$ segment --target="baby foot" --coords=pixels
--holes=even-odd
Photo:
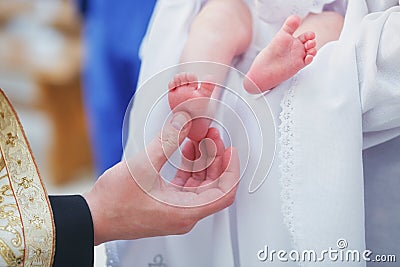
[[[204,186],[210,184],[222,175],[226,168],[226,163],[224,166],[224,157],[226,150],[223,142],[220,136],[219,131],[215,128],[209,128],[205,141],[200,147],[198,142],[190,141],[186,142],[182,150],[182,155],[186,158],[182,162],[181,168],[179,168],[174,179],[173,179],[172,183],[178,186],[184,186],[186,191],[194,191],[203,190],[206,188],[197,188],[200,186]]]
[[[187,73],[180,73],[175,76],[173,80],[168,84],[169,89],[168,98],[170,107],[173,112],[182,111],[188,112],[194,120],[192,120],[192,125],[188,136],[191,140],[198,141],[202,140],[207,134],[211,120],[206,118],[195,118],[198,117],[211,117],[212,113],[209,109],[209,101],[215,86],[214,84],[210,83],[199,82],[195,74]]]
[[[311,63],[317,51],[316,48],[315,33],[311,32],[304,33],[297,37],[292,36],[301,24],[301,18],[297,16],[293,15],[287,19],[282,27],[272,40],[270,44],[259,53],[255,59],[246,76],[251,80],[245,79],[244,86],[249,93],[260,93],[259,90],[263,92],[272,88],[296,74],[296,73],[307,65]],[[260,88],[258,89],[253,85],[252,81]]]

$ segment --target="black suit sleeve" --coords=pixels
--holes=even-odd
[[[72,196],[49,196],[53,212],[56,232],[56,239],[55,256],[53,266],[58,267],[69,266],[92,267],[94,260],[94,234],[92,218],[89,208],[84,198],[78,195]]]

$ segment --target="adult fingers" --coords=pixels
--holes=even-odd
[[[166,162],[171,155],[176,151],[182,142],[187,136],[190,130],[191,124],[191,119],[190,115],[185,112],[180,111],[175,113],[170,121],[167,122],[162,130],[157,137],[152,140],[146,149],[148,157],[153,166],[158,173],[162,167]]]
[[[199,218],[203,218],[223,209],[231,205],[234,201],[236,194],[238,184],[240,177],[240,166],[238,154],[236,148],[230,148],[225,151],[224,158],[226,160],[228,160],[227,167],[225,171],[218,180],[218,187],[207,190],[199,194],[196,200],[197,204],[203,206],[196,207],[191,210],[193,216],[198,216]]]

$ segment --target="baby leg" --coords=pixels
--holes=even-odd
[[[316,45],[314,32],[306,32],[297,37],[293,35],[299,27],[301,23],[300,17],[294,15],[289,17],[269,45],[260,52],[255,59],[246,76],[251,80],[245,79],[244,85],[245,89],[251,93],[260,93],[253,85],[251,81],[253,81],[263,92],[272,88],[291,77],[304,67],[312,62],[313,58],[316,54]]]
[[[215,84],[209,83],[199,82],[196,76],[190,73],[180,73],[175,76],[173,80],[169,84],[169,89],[168,98],[170,107],[173,112],[182,111],[188,112],[194,120],[193,119],[191,129],[188,136],[191,140],[200,141],[207,135],[208,130],[211,120],[206,118],[213,116],[211,111],[210,113],[209,106],[210,98],[215,87]]]

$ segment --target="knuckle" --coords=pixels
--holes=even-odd
[[[168,131],[169,132],[164,132],[163,134],[159,136],[159,141],[163,147],[172,148],[178,146],[178,139],[174,136]]]

